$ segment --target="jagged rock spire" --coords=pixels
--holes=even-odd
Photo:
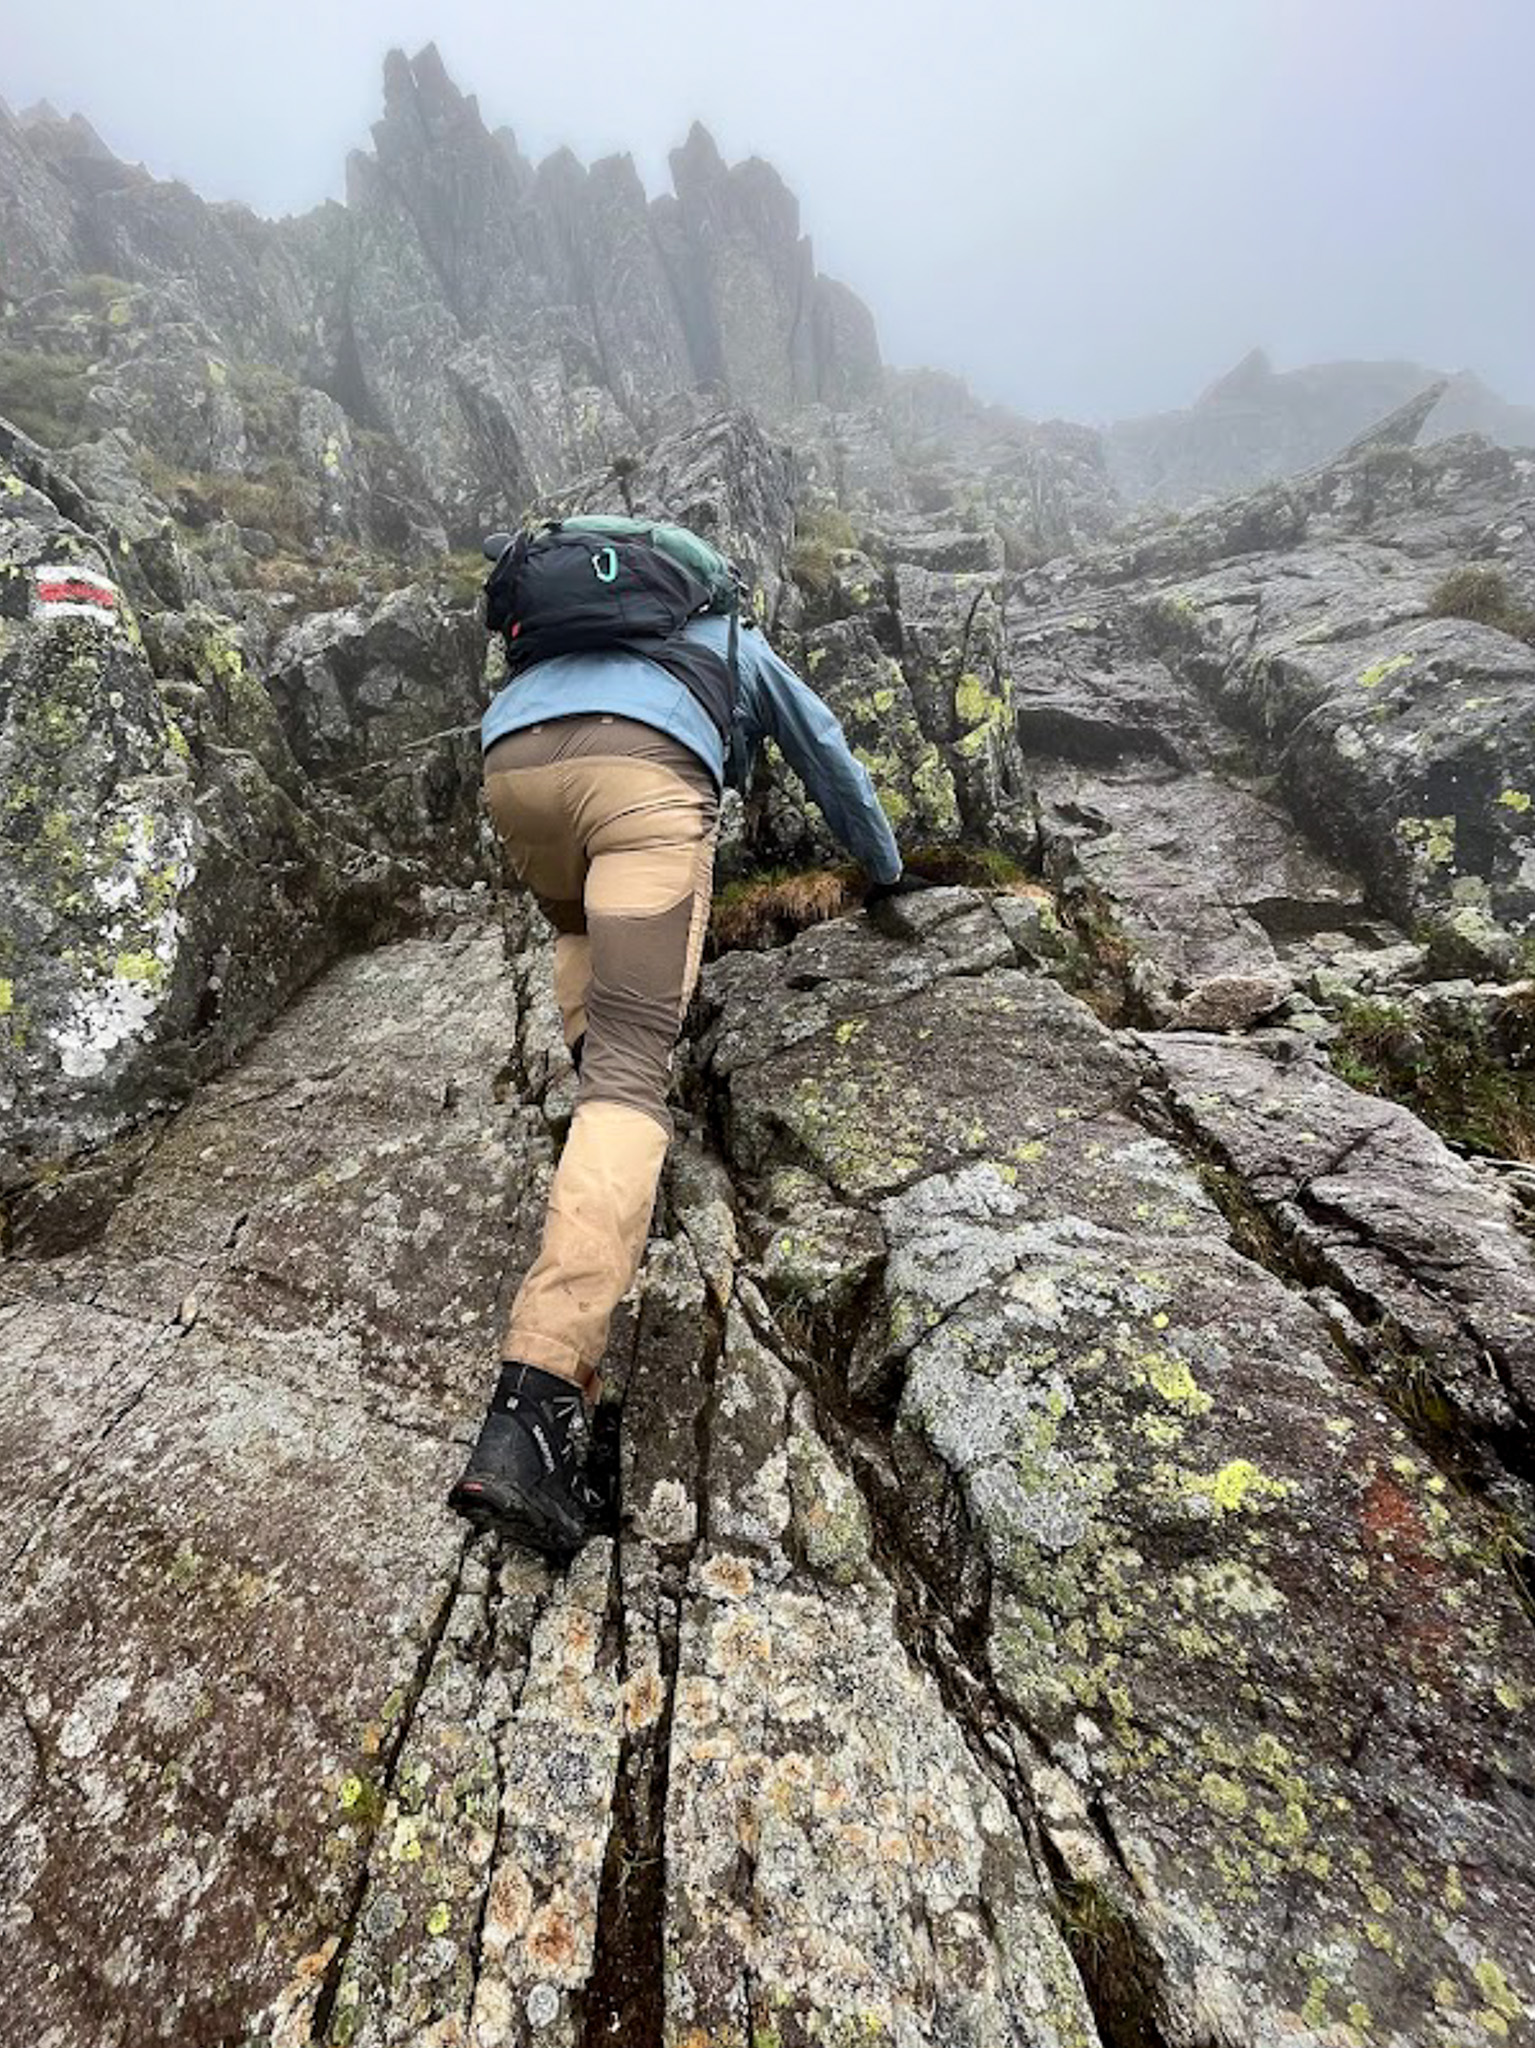
[[[1428,420],[1449,387],[1449,379],[1439,379],[1350,443],[1344,453],[1344,460],[1377,450],[1410,448],[1416,444]]]

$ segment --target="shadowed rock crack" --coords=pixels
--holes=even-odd
[[[445,1636],[459,1593],[466,1561],[474,1538],[471,1532],[465,1532],[449,1582],[429,1626],[391,1733],[377,1781],[377,1815],[367,1831],[349,1908],[340,1929],[313,2008],[309,2039],[317,2044],[326,2041],[371,1878],[372,1853],[380,1831],[382,1813],[394,1789],[397,1769],[413,1726],[415,1715]]]
[[[877,1560],[896,1593],[897,1635],[907,1653],[935,1679],[946,1709],[979,1768],[1001,1792],[1053,1898],[1056,1915],[1078,1970],[1105,2048],[1170,2048],[1160,2014],[1160,1966],[1141,1940],[1127,1911],[1102,1887],[1088,1887],[1072,1877],[1030,1788],[1029,1771],[1045,1765],[1048,1747],[1000,1697],[989,1669],[981,1610],[956,1615],[952,1588],[938,1588],[914,1555],[894,1501],[886,1433],[843,1395],[846,1359],[804,1353],[771,1324],[757,1331],[811,1393],[818,1429],[854,1477],[870,1514]],[[1133,1885],[1102,1803],[1088,1812],[1125,1887]],[[1088,1925],[1082,1903],[1091,1895],[1096,1918]]]
[[[611,1826],[598,1896],[596,1946],[591,1976],[582,1999],[581,2048],[610,2048],[615,2041],[638,2048],[661,2048],[665,2030],[665,1834],[683,1601],[708,1518],[710,1440],[724,1330],[721,1308],[711,1293],[705,1307],[705,1337],[699,1354],[706,1388],[694,1424],[692,1494],[696,1519],[693,1539],[671,1556],[651,1550],[655,1576],[631,1585],[623,1568],[637,1550],[620,1526],[614,1572],[615,1619],[620,1639],[620,1674],[628,1724],[619,1751]],[[656,1669],[630,1655],[636,1625],[643,1625],[652,1638]],[[658,1683],[661,1697],[653,1712],[643,1700],[643,1688]],[[642,1610],[630,1614],[631,1597]]]

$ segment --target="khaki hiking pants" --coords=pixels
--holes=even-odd
[[[484,759],[489,812],[519,878],[529,887],[556,931],[554,981],[568,1046],[585,1037],[574,1117],[552,1185],[541,1248],[514,1301],[501,1355],[591,1384],[605,1347],[611,1313],[634,1279],[645,1245],[658,1179],[673,1126],[666,1104],[675,1041],[697,977],[711,898],[719,794],[708,770],[690,750],[654,728],[618,717],[580,714],[516,732],[493,744]]]

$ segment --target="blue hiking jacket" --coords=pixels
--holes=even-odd
[[[767,737],[776,743],[839,841],[879,884],[898,880],[903,868],[899,851],[866,769],[855,759],[831,710],[772,650],[762,632],[742,626],[738,642],[739,692],[728,759],[717,727],[683,683],[645,657],[622,652],[574,653],[540,662],[500,690],[482,720],[482,748],[521,728],[575,714],[604,713],[623,716],[660,729],[703,759],[717,783],[744,790],[758,749]],[[729,623],[710,615],[690,621],[684,633],[728,659]]]

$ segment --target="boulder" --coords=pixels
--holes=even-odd
[[[275,702],[264,684],[266,638],[203,609],[138,614],[115,548],[132,568],[138,551],[33,452],[26,467],[44,489],[6,471],[0,505],[6,571],[0,589],[0,1021],[5,1130],[0,1187],[13,1194],[129,1131],[223,1065],[344,945],[395,922],[426,875],[481,873],[485,859],[477,813],[477,628],[418,593],[401,593],[368,618],[315,626],[284,657]],[[94,533],[61,510],[60,500],[93,522]]]
[[[939,945],[975,914],[959,899],[896,959],[852,928],[827,927],[774,955],[710,969],[710,1060],[731,1159],[747,1185],[787,1159],[824,1183],[836,1203],[877,1220],[889,1257],[860,1318],[813,1322],[809,1359],[824,1399],[865,1413],[867,1492],[890,1553],[906,1558],[955,1684],[996,1703],[998,1748],[1022,1769],[1067,1897],[1090,1901],[1104,1946],[1084,1973],[1099,2014],[1134,2012],[1144,2037],[1270,2044],[1344,2028],[1450,2047],[1477,2011],[1516,2028],[1529,2007],[1534,1969],[1515,1762],[1532,1701],[1530,1635],[1480,1511],[1427,1431],[1417,1439],[1384,1408],[1302,1289],[1239,1251],[1187,1156],[1141,1113],[1138,1058],[1052,981]],[[1531,1247],[1506,1227],[1482,1252],[1494,1301],[1531,1285]],[[1381,1269],[1401,1272],[1386,1216],[1396,1204],[1361,1154],[1359,1184],[1381,1192],[1357,1226]],[[1189,1100],[1211,1099],[1195,1058],[1220,1060],[1226,1040],[1157,1039],[1157,1059],[1190,1063]],[[1375,1126],[1413,1121],[1333,1084]],[[1304,1111],[1273,1120],[1288,1159]],[[1426,1185],[1412,1196],[1419,1218],[1434,1214]]]

